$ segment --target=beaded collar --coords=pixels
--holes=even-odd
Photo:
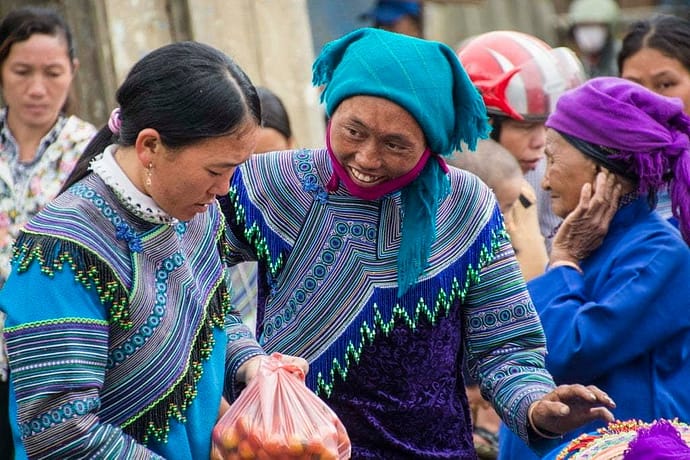
[[[143,193],[138,189],[134,185],[118,164],[114,157],[117,145],[110,145],[99,155],[91,162],[89,169],[101,178],[115,193],[125,207],[130,211],[139,217],[148,222],[156,224],[165,224],[174,225],[178,223],[178,219],[171,216],[158,206],[151,197]]]
[[[634,191],[628,193],[621,196],[619,201],[618,208],[619,209],[635,201],[639,198],[640,195],[638,190],[632,190]]]

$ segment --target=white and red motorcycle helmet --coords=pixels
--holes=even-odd
[[[564,92],[577,86],[586,80],[582,64],[573,51],[565,47],[553,48],[543,41],[533,36],[515,31],[493,31],[470,38],[461,44],[457,54],[468,75],[482,95],[489,114],[508,117],[516,120],[533,121],[544,121],[553,109],[559,96]]]

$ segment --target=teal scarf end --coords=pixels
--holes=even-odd
[[[418,178],[402,190],[401,195],[403,214],[401,243],[398,254],[398,298],[402,297],[410,287],[414,285],[427,266],[432,244],[436,238],[436,217],[439,204],[450,192],[450,182],[448,176],[437,161],[428,161],[426,166]]]

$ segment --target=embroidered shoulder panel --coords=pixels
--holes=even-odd
[[[496,252],[509,245],[502,218],[491,191],[475,177],[456,169],[451,170],[452,193],[440,204],[437,219],[437,238],[432,248],[428,267],[414,287],[401,298],[397,299],[397,249],[400,243],[401,210],[399,192],[374,201],[365,201],[350,197],[343,188],[329,194],[324,191],[330,171],[325,151],[302,150],[291,154],[263,155],[260,162],[250,161],[242,167],[242,175],[233,182],[234,215],[245,232],[251,232],[256,253],[270,263],[281,262],[270,273],[271,291],[258,315],[258,339],[268,352],[276,350],[305,357],[310,362],[309,385],[325,394],[329,394],[335,375],[345,378],[348,366],[357,361],[362,348],[378,334],[387,334],[398,321],[414,329],[420,320],[434,321],[462,303],[470,287],[479,281],[481,270],[492,261]],[[281,184],[266,189],[260,185],[277,181]]]
[[[166,439],[171,418],[185,422],[184,411],[196,395],[196,384],[201,376],[202,365],[214,348],[213,328],[223,328],[230,306],[221,251],[224,231],[224,221],[217,206],[187,222],[171,225],[155,225],[137,218],[128,212],[97,176],[92,175],[60,196],[28,224],[18,243],[14,257],[21,271],[33,263],[39,263],[43,272],[49,276],[66,263],[72,268],[78,280],[88,289],[95,288],[104,307],[109,309],[108,350],[99,417],[122,428],[141,442]],[[129,390],[134,386],[143,390],[134,393]]]

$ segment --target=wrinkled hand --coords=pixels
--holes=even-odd
[[[538,401],[534,402],[530,408],[531,414],[531,421],[538,431],[563,434],[595,420],[601,419],[607,422],[612,422],[614,417],[610,410],[616,407],[614,401],[604,392],[595,386],[576,385],[561,385]]]
[[[603,170],[597,174],[594,184],[585,183],[581,190],[578,206],[564,219],[553,240],[550,258],[551,263],[559,261],[568,261],[577,263],[588,256],[600,246],[608,231],[610,222],[617,210],[621,195],[622,187],[613,173]]]
[[[237,373],[237,381],[240,382],[248,383],[257,373],[262,360],[267,356],[264,355],[258,355],[251,358],[241,365]],[[307,361],[303,358],[289,355],[285,355],[274,353],[273,356],[279,358],[282,364],[295,366],[305,375],[308,373],[309,365]]]

